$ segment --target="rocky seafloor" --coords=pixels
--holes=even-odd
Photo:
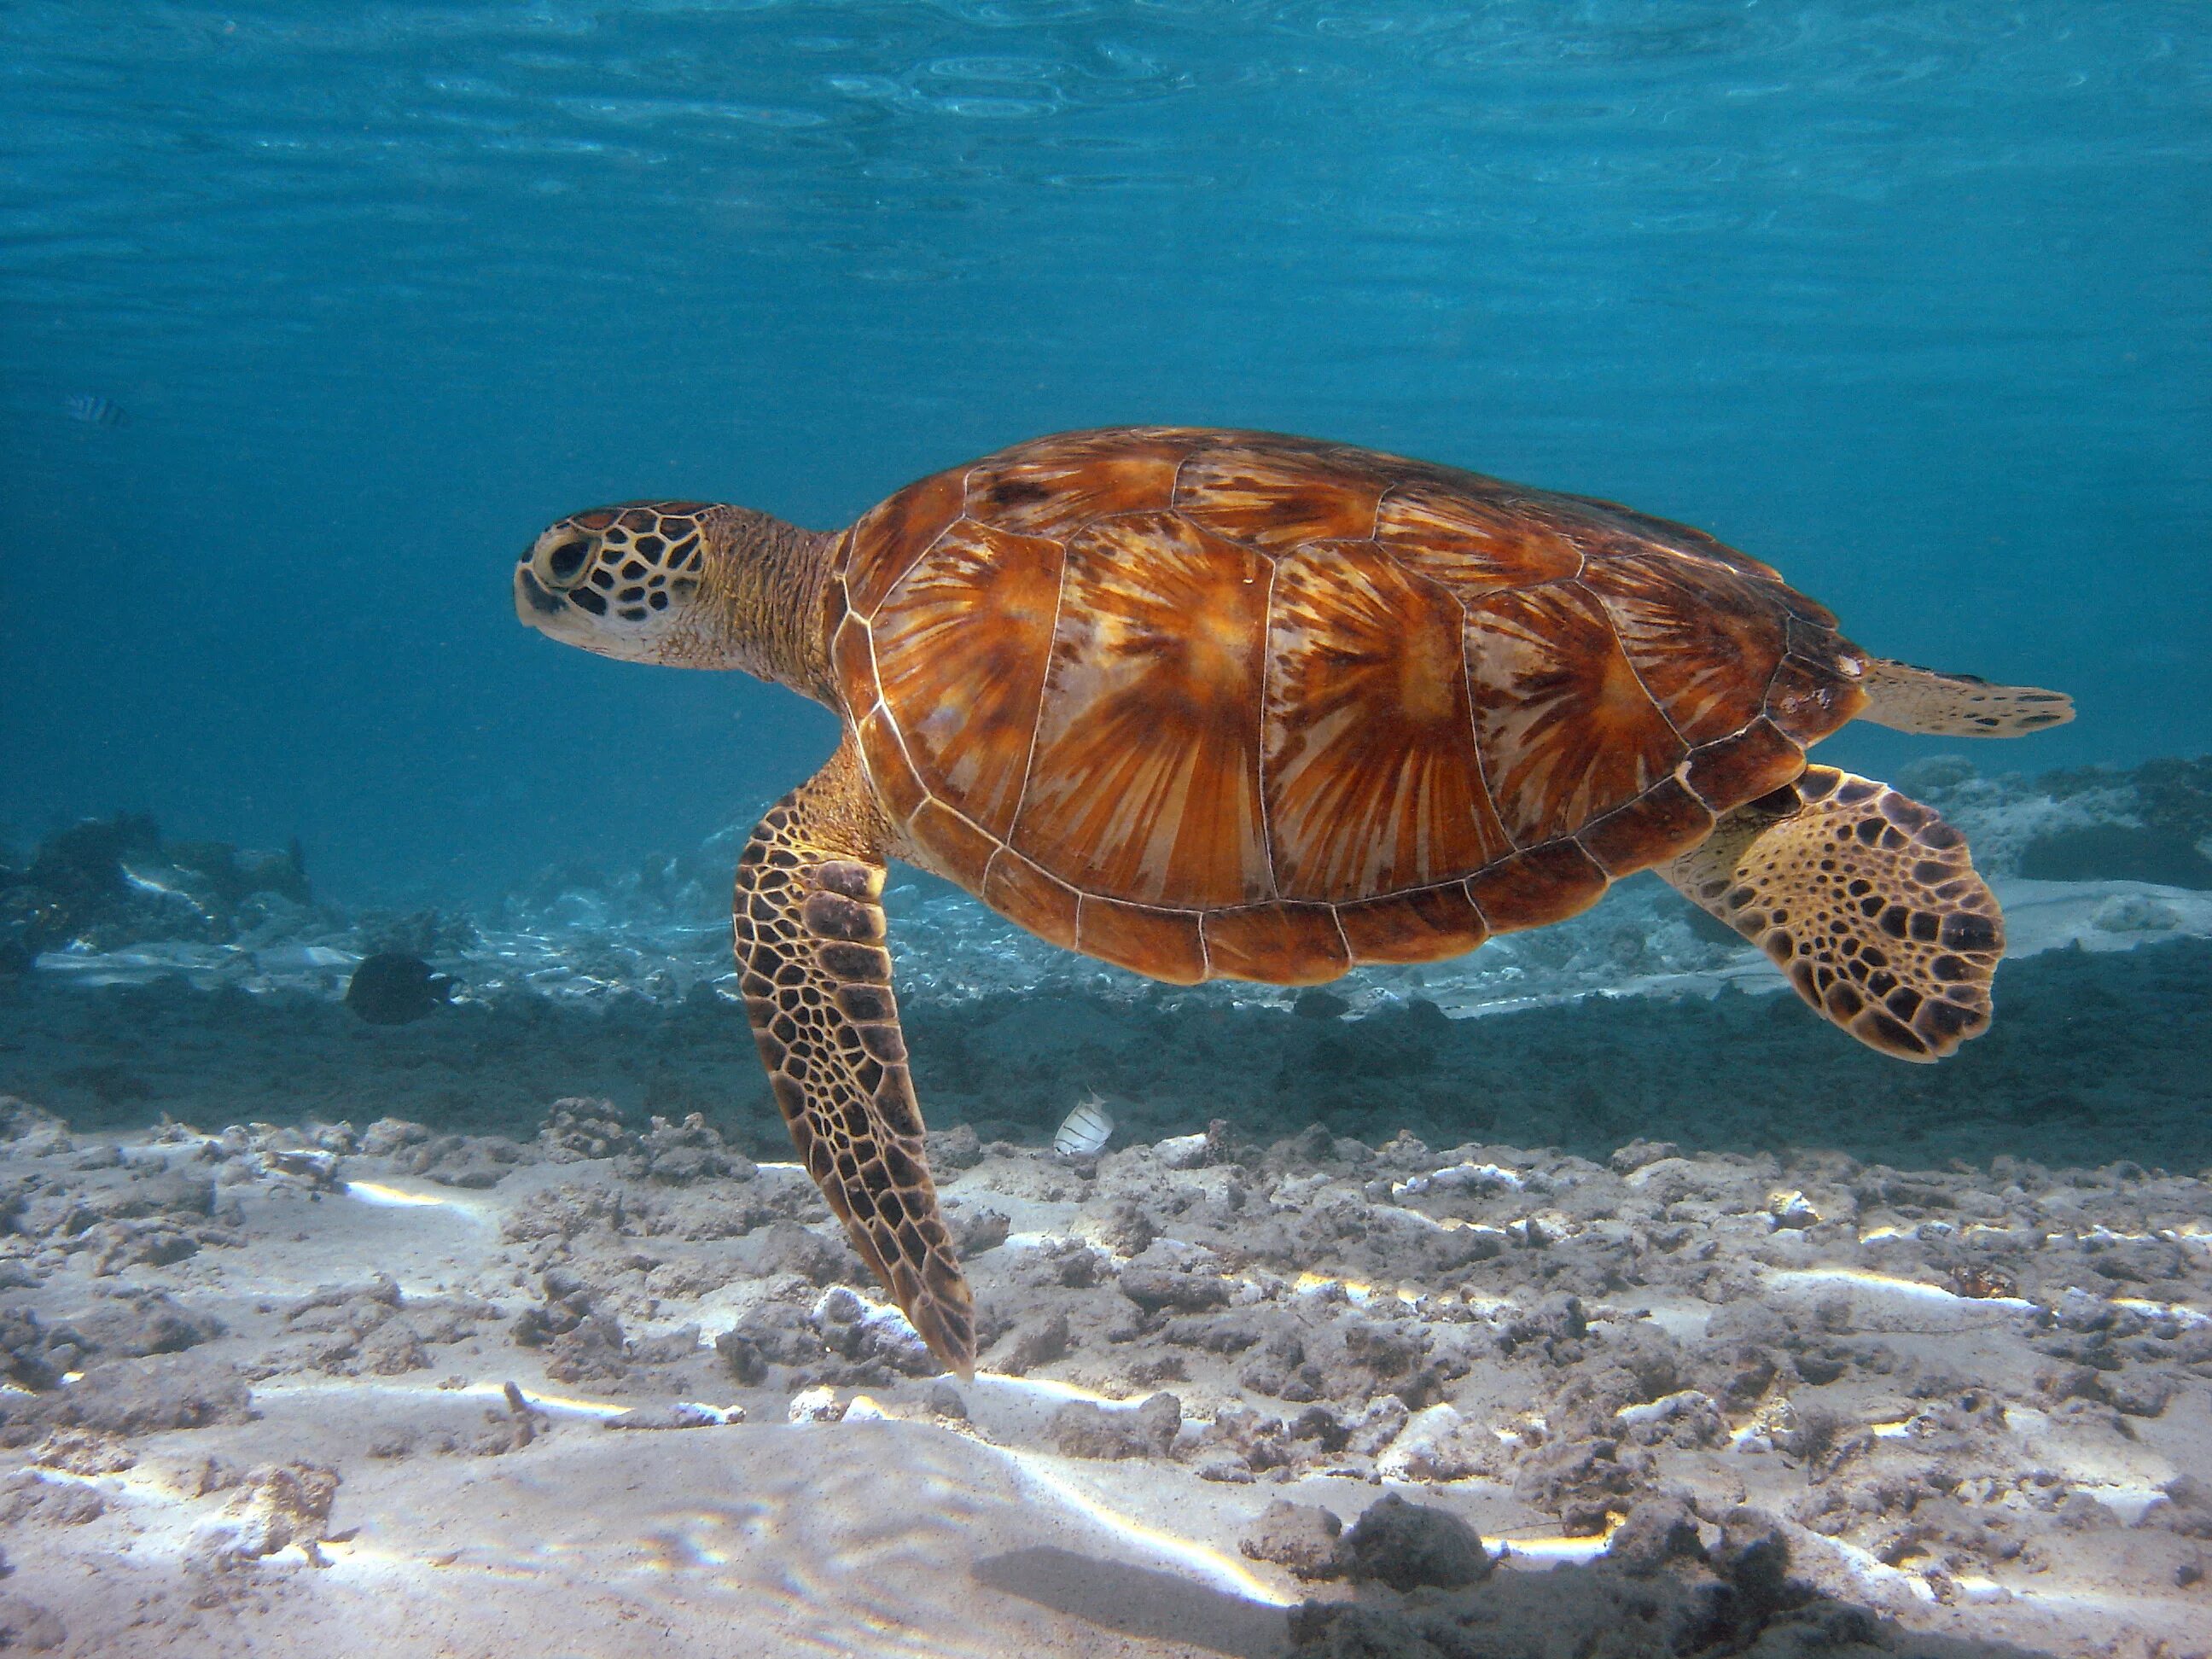
[[[1654,882],[1630,883],[1589,915],[1420,973],[1373,974],[1303,997],[1249,986],[1159,989],[1015,937],[970,903],[917,881],[893,896],[901,988],[942,1193],[977,1294],[984,1357],[972,1382],[939,1375],[789,1162],[706,908],[723,846],[625,872],[556,872],[473,912],[359,914],[319,902],[290,854],[167,844],[143,819],[80,827],[0,868],[0,1649],[70,1655],[333,1653],[1496,1656],[1786,1654],[2183,1656],[2212,1650],[2212,893],[2195,878],[2204,768],[1988,781],[1947,761],[1910,785],[1968,828],[2007,904],[2013,942],[1991,1032],[1943,1066],[1911,1068],[1856,1049]],[[377,952],[419,957],[446,981],[405,1023],[374,1024],[343,999],[356,965]],[[1086,1097],[1115,1121],[1103,1152],[1055,1155],[1054,1127]]]

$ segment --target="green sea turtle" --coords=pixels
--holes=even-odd
[[[2002,922],[1958,831],[1884,785],[1806,763],[1804,749],[1852,718],[1949,736],[2011,736],[2070,719],[2069,699],[1867,657],[1773,570],[1702,533],[1615,506],[1341,445],[1255,432],[1139,427],[1048,436],[909,484],[841,532],[810,532],[737,506],[649,501],[580,512],[544,531],[513,575],[520,618],[552,637],[612,658],[754,673],[817,700],[843,720],[843,738],[819,773],[768,811],[738,860],[733,922],[744,1000],[799,1152],[865,1259],[939,1358],[964,1376],[974,1364],[972,1303],[934,1194],[894,997],[880,894],[890,857],[940,873],[1048,941],[1175,983],[1224,976],[1305,986],[1364,963],[1428,962],[1583,910],[1616,878],[1650,867],[1766,951],[1816,1012],[1886,1054],[1931,1060],[1985,1027]]]

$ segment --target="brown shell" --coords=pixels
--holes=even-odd
[[[1052,435],[910,485],[860,520],[846,538],[841,573],[848,608],[833,635],[833,661],[869,773],[915,857],[1048,940],[1178,983],[1226,975],[1290,984],[1329,980],[1355,963],[1426,961],[1473,949],[1491,933],[1556,921],[1591,904],[1613,878],[1673,858],[1705,838],[1716,816],[1792,781],[1809,744],[1860,709],[1862,659],[1826,613],[1764,566],[1697,532],[1609,505],[1343,446],[1249,431],[1138,428]]]

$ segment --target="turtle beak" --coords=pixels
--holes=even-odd
[[[543,619],[559,613],[564,609],[562,598],[547,591],[538,580],[528,563],[518,566],[514,581],[515,606],[519,619],[526,625],[536,627],[541,625]]]

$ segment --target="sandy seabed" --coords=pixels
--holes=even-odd
[[[1702,986],[1460,1020],[1434,1002],[1166,1010],[1067,995],[939,1006],[918,995],[910,1019],[943,1194],[979,1298],[985,1358],[971,1383],[939,1375],[776,1144],[735,1011],[692,1001],[637,1018],[507,1003],[370,1033],[338,1006],[161,983],[91,988],[41,972],[0,991],[0,1648],[67,1655],[1474,1655],[1798,1654],[2179,1656],[2212,1651],[2212,1214],[2204,1049],[2212,927],[2203,896],[2148,890],[2168,919],[2151,939],[2093,924],[2144,890],[2040,884],[2007,895],[2026,959],[2000,980],[1999,1028],[1956,1069],[1883,1067],[1734,967]],[[1104,1092],[1122,1127],[1103,1155],[1069,1160],[1042,1144],[1085,1088]]]

